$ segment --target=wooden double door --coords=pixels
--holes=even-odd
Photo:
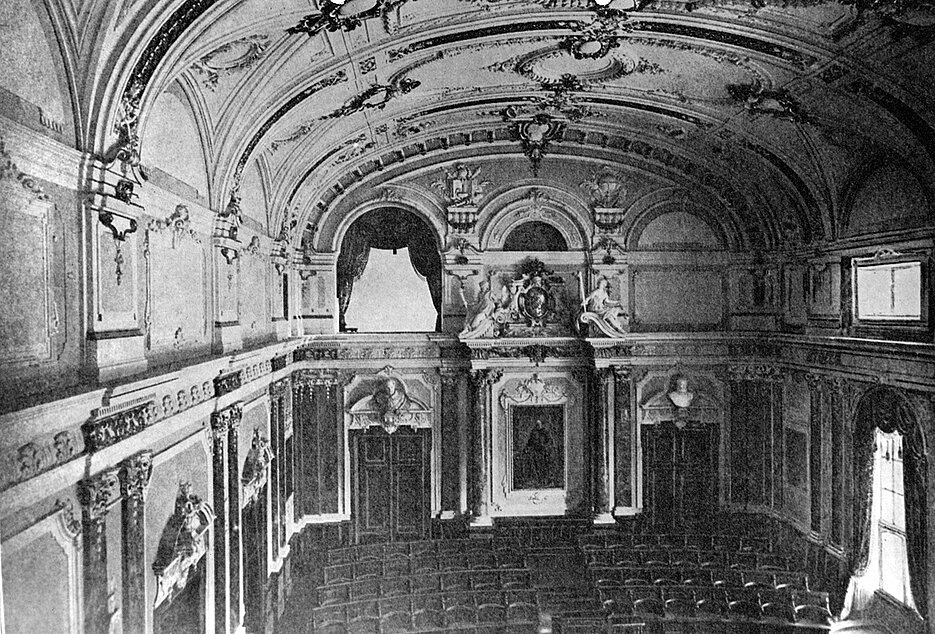
[[[379,427],[372,427],[365,431],[355,431],[350,434],[352,481],[352,516],[356,543],[414,540],[430,537],[431,489],[431,430],[402,426],[390,434]]]
[[[643,513],[659,526],[679,529],[706,524],[718,509],[718,426],[690,422],[681,427],[671,422],[658,423],[641,427],[643,476]]]

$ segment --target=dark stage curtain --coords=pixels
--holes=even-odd
[[[339,303],[339,320],[340,330],[345,330],[345,314],[349,305],[354,283],[361,277],[367,264],[370,248],[389,250],[408,248],[413,268],[426,279],[437,315],[435,329],[439,332],[441,325],[441,261],[435,237],[430,227],[421,219],[412,213],[395,209],[386,209],[369,212],[354,222],[343,240],[337,266],[337,284]]]
[[[864,396],[858,409],[855,427],[854,465],[855,473],[854,531],[851,558],[852,574],[861,575],[868,565],[871,529],[870,521],[872,498],[872,476],[875,441],[875,429],[880,428],[885,434],[897,431],[902,435],[907,553],[912,595],[919,613],[925,615],[928,601],[926,582],[927,575],[926,502],[927,458],[922,430],[909,406],[899,394],[891,390],[877,390]]]

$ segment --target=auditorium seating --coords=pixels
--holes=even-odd
[[[809,587],[808,576],[766,537],[718,532],[639,532],[625,525],[609,530],[595,530],[586,523],[565,521],[554,524],[516,523],[474,537],[352,546],[328,550],[312,617],[312,632],[338,634],[460,631],[515,634],[537,631],[545,618],[557,634],[583,634],[587,632],[666,634],[803,634],[828,631],[831,620],[828,595]],[[554,556],[559,561],[581,561],[575,583],[565,583],[564,573],[552,584],[544,584],[535,562]]]

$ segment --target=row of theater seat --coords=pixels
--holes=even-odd
[[[439,540],[423,540],[408,542],[395,542],[372,544],[366,544],[330,549],[327,554],[327,564],[349,563],[361,561],[380,560],[402,557],[413,557],[425,555],[437,555],[444,556],[455,554],[473,552],[488,552],[495,550],[493,537],[488,536],[483,537]]]
[[[669,550],[658,549],[644,550],[637,550],[626,547],[610,547],[603,550],[592,550],[584,552],[589,565],[606,566],[662,566],[669,565],[714,568],[758,569],[784,571],[793,570],[794,566],[790,557],[772,553],[712,551],[700,551],[679,549]]]
[[[447,634],[451,632],[456,632],[462,634],[535,634],[539,631],[538,623],[532,622],[527,623],[481,624],[449,623],[443,614],[440,619],[427,619],[431,622],[410,626],[406,618],[381,620],[367,619],[346,624],[342,623],[330,623],[315,631],[315,634],[401,634],[409,632],[417,632],[421,634]],[[433,622],[440,622],[446,624],[441,626],[434,626]]]
[[[423,555],[412,557],[391,558],[383,560],[370,560],[324,566],[325,584],[343,582],[366,578],[424,574],[445,571],[515,569],[525,567],[525,554],[517,551],[502,551],[500,552],[466,553],[450,555]]]
[[[337,630],[337,626],[346,625],[349,631],[382,632],[405,632],[484,625],[493,628],[511,625],[529,625],[538,623],[539,611],[534,596],[514,596],[510,593],[478,592],[366,601],[335,606],[316,608],[313,612],[314,625],[316,634]]]
[[[753,552],[766,553],[774,551],[772,540],[765,537],[714,533],[671,533],[651,534],[631,533],[615,530],[583,535],[578,538],[578,544],[584,551],[601,550],[618,546],[622,546],[639,550],[660,548],[669,549],[709,550],[736,552]]]
[[[828,626],[831,620],[827,594],[814,592],[798,593],[786,593],[774,591],[757,591],[749,589],[725,590],[646,587],[640,588],[601,589],[600,594],[605,611],[611,615],[615,614],[645,618],[706,619],[735,618],[754,620],[768,619],[785,623],[807,623],[811,625]]]
[[[809,587],[807,574],[798,572],[759,570],[744,570],[717,568],[696,568],[672,566],[644,567],[590,567],[591,578],[598,587],[617,587],[651,585],[672,586],[695,586],[733,588],[750,587],[766,589],[807,591]]]
[[[414,575],[379,579],[363,579],[350,582],[319,586],[318,591],[319,605],[328,605],[368,599],[462,591],[503,590],[520,590],[529,588],[529,573],[525,570],[492,570],[490,571],[463,571]]]

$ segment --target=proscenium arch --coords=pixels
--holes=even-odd
[[[424,221],[433,231],[440,254],[444,252],[448,234],[447,218],[443,210],[430,204],[425,197],[416,196],[411,188],[388,188],[392,199],[388,200],[379,197],[359,204],[346,214],[341,213],[340,208],[323,213],[318,223],[319,231],[313,241],[318,251],[338,254],[345,235],[353,223],[359,218],[369,212],[381,209],[397,209],[412,213]],[[299,218],[299,227],[307,226],[308,216]],[[301,231],[297,231],[296,241],[300,239]]]
[[[528,181],[498,194],[479,210],[477,230],[479,237],[479,245],[482,250],[502,250],[505,239],[515,228],[532,220],[543,221],[556,228],[565,240],[568,251],[581,251],[589,249],[592,241],[591,218],[590,211],[580,198],[553,184],[536,181]],[[523,210],[533,206],[540,210],[524,215]]]
[[[358,216],[348,226],[342,238],[336,260],[336,289],[339,311],[339,330],[344,333],[346,324],[345,317],[356,284],[368,267],[371,249],[409,249],[410,262],[414,270],[427,283],[435,312],[435,332],[441,332],[444,301],[444,265],[439,243],[439,238],[431,224],[424,216],[391,204],[385,204]]]

